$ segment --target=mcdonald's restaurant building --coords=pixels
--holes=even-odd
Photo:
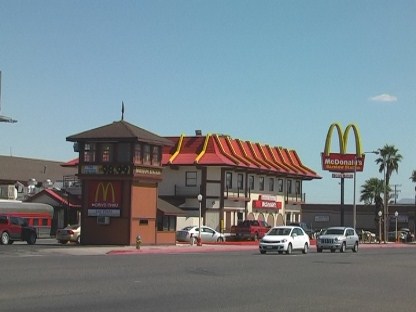
[[[82,183],[81,244],[108,244],[135,245],[138,235],[143,243],[150,244],[176,244],[176,217],[182,214],[181,210],[158,198],[157,187],[162,178],[161,149],[166,145],[173,145],[170,141],[122,120],[101,127],[83,132],[67,137],[67,141],[74,142],[74,151],[79,153],[78,170],[78,176]]]
[[[67,141],[74,142],[74,151],[79,153],[77,177],[81,180],[82,194],[81,223],[81,244],[109,244],[134,245],[138,234],[144,244],[176,244],[176,229],[186,225],[195,225],[195,213],[202,215],[202,223],[222,232],[227,232],[242,219],[266,220],[271,226],[300,221],[301,206],[305,197],[302,191],[302,182],[320,178],[314,171],[303,164],[295,151],[231,138],[223,135],[201,135],[163,138],[122,120],[104,126],[67,137]]]

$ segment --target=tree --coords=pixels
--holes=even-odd
[[[376,163],[380,165],[379,170],[380,173],[384,172],[386,169],[385,173],[386,185],[389,186],[389,184],[390,178],[393,172],[393,171],[398,172],[399,164],[402,159],[402,155],[398,153],[398,149],[396,149],[394,145],[388,145],[386,144],[383,148],[379,148],[378,151],[380,157],[376,159]]]
[[[380,221],[378,216],[378,212],[384,210],[383,198],[381,196],[384,192],[384,180],[376,178],[371,178],[365,181],[365,183],[360,187],[362,188],[361,192],[360,201],[363,201],[367,205],[371,205],[374,203],[375,208],[374,212],[375,216],[374,222],[375,220],[376,226]],[[390,188],[388,186],[387,191],[390,192]]]
[[[412,174],[410,178],[412,181],[412,182],[416,183],[416,170],[414,170],[413,169]]]
[[[381,195],[384,191],[384,181],[380,179],[376,178],[369,178],[371,179],[364,181],[366,182],[362,186],[360,201],[363,201],[366,205],[370,205],[374,203],[375,203],[376,207],[376,211],[377,211],[381,209],[383,205],[383,201]]]

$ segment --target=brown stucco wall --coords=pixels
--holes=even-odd
[[[134,183],[131,188],[131,203],[130,244],[135,244],[137,235],[140,235],[143,244],[156,244],[156,228],[157,186],[156,184]]]

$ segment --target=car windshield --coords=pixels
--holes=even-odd
[[[344,234],[344,229],[327,229],[325,233],[325,234],[334,235],[340,235]]]
[[[188,226],[184,228],[183,227],[182,231],[189,231],[193,228],[195,227],[191,226]]]
[[[291,229],[289,228],[274,228],[269,231],[268,235],[287,236],[290,235]]]

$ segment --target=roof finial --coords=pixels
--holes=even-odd
[[[122,111],[121,120],[124,120],[124,103],[122,100],[122,108],[121,113]]]

